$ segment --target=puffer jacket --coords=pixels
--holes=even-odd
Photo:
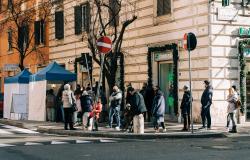
[[[92,110],[93,101],[90,95],[85,95],[80,98],[82,110],[83,114],[85,112],[91,112]]]
[[[153,102],[152,111],[152,115],[155,117],[163,117],[165,114],[165,100],[162,92],[161,91],[157,91],[157,92],[154,98]]]

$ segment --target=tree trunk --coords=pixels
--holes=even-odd
[[[19,65],[20,70],[23,71],[25,69],[24,65],[24,61],[25,57],[20,53],[18,54],[20,54]]]

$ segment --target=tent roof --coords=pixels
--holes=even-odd
[[[59,65],[55,62],[53,62],[48,65],[48,66],[41,70],[37,72],[37,73],[30,76],[30,81],[41,81],[45,80],[52,81],[65,81],[69,82],[77,80],[76,79],[76,74],[64,69],[64,68]]]
[[[29,83],[29,76],[32,74],[26,69],[24,69],[24,70],[16,75],[17,76],[9,77],[5,78],[4,82],[5,84],[12,83],[21,83],[25,84]]]

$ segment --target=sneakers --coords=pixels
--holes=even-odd
[[[120,131],[120,127],[115,127],[116,132],[117,131]]]
[[[198,128],[200,130],[205,129],[205,127],[203,125],[202,127]]]
[[[164,128],[162,132],[165,133],[166,133],[166,127],[165,130]]]

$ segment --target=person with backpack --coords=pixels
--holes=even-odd
[[[228,104],[227,109],[228,114],[227,117],[227,127],[229,127],[229,124],[231,120],[232,122],[232,129],[228,132],[233,133],[237,133],[236,125],[236,121],[235,117],[237,108],[236,105],[237,100],[238,102],[238,96],[236,91],[235,93],[235,91],[232,87],[227,91],[229,91],[229,95],[227,96],[227,100]]]
[[[87,91],[83,91],[83,93],[80,99],[82,111],[83,116],[82,117],[82,126],[83,130],[87,129],[90,130],[93,128],[88,126],[92,123],[89,122],[90,118],[92,118],[90,113],[92,112],[93,101],[91,97],[88,93]]]
[[[75,101],[74,95],[70,88],[70,85],[69,84],[65,84],[64,86],[64,90],[62,94],[62,99],[64,111],[65,116],[64,129],[67,130],[68,130],[68,124],[70,128],[70,130],[75,130],[75,128],[73,126],[73,117],[72,106]]]
[[[191,100],[192,102],[191,98],[191,94],[188,86],[186,85],[184,85],[184,92],[180,108],[181,109],[181,113],[184,121],[184,126],[182,130],[183,131],[188,131],[190,128],[190,114]]]
[[[55,121],[55,114],[56,100],[56,96],[54,94],[54,90],[52,89],[51,88],[48,92],[48,93],[46,97],[46,103],[47,119],[48,121],[53,122]]]

